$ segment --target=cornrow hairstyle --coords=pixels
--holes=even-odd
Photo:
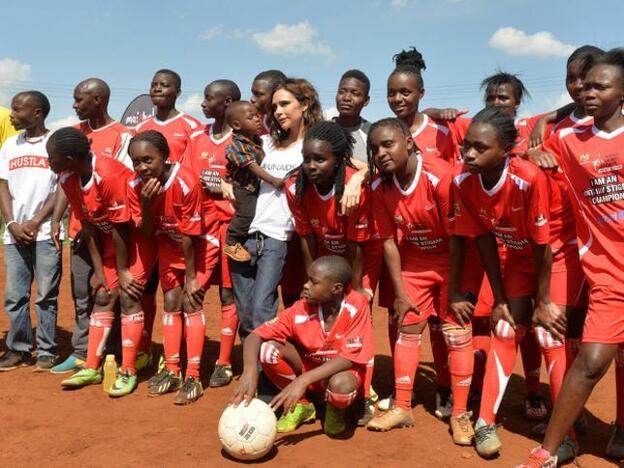
[[[388,126],[392,127],[400,131],[405,136],[411,137],[411,133],[408,126],[401,120],[395,117],[390,118],[384,118],[373,123],[369,129],[367,143],[367,159],[370,175],[371,182],[375,176],[380,173],[373,160],[373,155],[371,145],[371,139],[370,137],[376,129]],[[389,180],[391,176],[382,172],[381,173],[381,177],[385,180]],[[418,148],[414,142],[415,149],[419,152]]]
[[[241,98],[241,92],[238,86],[234,81],[227,79],[220,79],[214,81],[209,84],[209,86],[214,86],[223,89],[225,93],[226,97],[230,97],[234,101],[239,101]]]
[[[41,109],[44,119],[47,118],[51,108],[50,103],[46,95],[41,92],[37,90],[28,90],[30,91],[25,91],[17,93],[14,97],[15,98],[19,96],[28,96],[32,97],[38,101],[38,107]]]
[[[282,71],[275,69],[271,69],[259,73],[254,79],[253,81],[265,81],[270,84],[273,89],[277,86],[287,81],[287,77]]]
[[[351,161],[355,141],[351,134],[345,130],[339,125],[333,122],[325,121],[321,121],[311,126],[305,134],[303,143],[314,140],[326,142],[330,147],[332,153],[336,159],[336,170],[334,182],[335,190],[334,195],[336,200],[340,201],[343,194],[346,180],[346,167],[354,167]],[[301,205],[308,183],[307,179],[301,165],[291,172],[296,174],[296,203]],[[339,210],[338,202],[335,209]]]
[[[168,69],[161,69],[157,71],[156,71],[154,75],[155,76],[159,74],[164,74],[168,75],[172,77],[178,90],[181,90],[181,83],[182,83],[180,75],[176,72],[172,70]]]
[[[605,53],[602,57],[598,59],[590,66],[584,71],[586,75],[590,68],[596,65],[609,65],[619,67],[621,72],[621,78],[623,86],[624,84],[624,48],[614,48]]]
[[[163,134],[155,130],[149,130],[136,134],[130,141],[128,147],[128,152],[130,152],[132,145],[139,142],[146,142],[154,146],[161,154],[166,161],[169,157],[170,151],[167,141]]]
[[[86,158],[90,153],[90,142],[83,132],[73,127],[64,127],[57,130],[51,134],[46,144],[46,147],[49,154],[53,152],[64,158],[70,157],[82,159]]]
[[[328,255],[316,259],[312,264],[321,269],[322,271],[328,278],[337,283],[342,284],[345,289],[351,284],[352,274],[352,269],[348,261],[344,257],[335,255]]]
[[[518,77],[517,75],[508,73],[499,70],[497,73],[486,78],[482,82],[480,88],[485,91],[486,96],[490,92],[492,92],[501,85],[510,85],[515,99],[519,104],[522,102],[525,95],[530,97],[529,93],[522,81]]]
[[[500,106],[491,106],[483,109],[474,116],[470,125],[485,124],[490,125],[496,132],[498,141],[505,150],[506,151],[510,151],[515,146],[518,133],[513,118],[508,115]]]
[[[401,51],[393,56],[393,60],[395,64],[395,68],[390,76],[397,74],[406,74],[411,75],[416,79],[418,86],[422,89],[424,86],[422,75],[422,71],[426,69],[426,65],[422,54],[414,47],[410,47],[409,49]]]
[[[308,106],[303,113],[303,125],[306,130],[315,123],[323,120],[322,111],[318,94],[316,90],[310,82],[304,79],[288,78],[284,83],[277,86],[273,91],[273,95],[279,90],[283,89],[293,95],[301,105]],[[270,134],[273,144],[277,146],[278,143],[286,139],[288,135],[288,131],[283,131],[275,117],[274,112],[271,112],[270,123]]]
[[[364,85],[365,89],[365,93],[368,98],[370,90],[370,81],[366,74],[360,70],[356,69],[352,69],[347,71],[341,76],[340,81],[341,82],[346,79],[351,78],[360,81]]]

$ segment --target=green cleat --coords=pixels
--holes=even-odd
[[[316,417],[316,413],[314,405],[311,403],[297,403],[295,407],[291,412],[283,414],[277,422],[277,433],[283,433],[292,432],[296,430],[300,425],[314,421]]]
[[[121,397],[130,394],[137,386],[137,379],[136,375],[132,375],[128,371],[119,373],[115,382],[109,391],[109,396],[114,397]]]
[[[482,420],[478,420],[475,429],[474,437],[476,450],[479,455],[484,458],[489,458],[499,453],[502,445],[497,433],[497,428],[496,424],[487,425]]]
[[[135,369],[136,373],[138,373],[145,369],[149,367],[151,362],[151,357],[149,353],[142,352],[138,352],[135,361]]]
[[[102,381],[102,376],[99,370],[97,369],[84,368],[61,382],[61,386],[68,388],[80,388],[89,385],[96,384],[100,384]]]
[[[326,407],[324,424],[323,425],[323,429],[325,434],[330,437],[334,437],[338,436],[344,432],[346,428],[346,424],[344,416],[345,413],[344,409],[339,409],[328,403]]]

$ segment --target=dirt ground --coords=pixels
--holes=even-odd
[[[217,434],[217,423],[232,391],[232,386],[218,389],[207,389],[199,401],[188,407],[173,406],[173,394],[156,399],[147,397],[145,381],[154,370],[147,371],[133,395],[115,401],[104,394],[98,385],[75,391],[63,391],[60,386],[61,376],[32,372],[30,368],[22,369],[0,375],[0,414],[2,442],[0,449],[0,466],[230,466],[238,463],[223,456]],[[463,466],[467,467],[502,466],[510,467],[523,460],[538,441],[530,436],[531,423],[522,418],[523,383],[518,373],[513,375],[499,414],[500,433],[504,446],[499,458],[489,461],[481,460],[473,449],[453,445],[446,424],[433,417],[434,394],[432,357],[426,339],[416,386],[418,403],[414,410],[416,427],[375,434],[359,428],[346,440],[331,440],[323,434],[319,422],[303,427],[295,433],[277,437],[276,448],[261,463],[286,467],[370,467],[376,466],[405,467],[435,466],[440,467]],[[603,457],[603,451],[608,440],[615,411],[615,390],[613,368],[599,385],[588,403],[590,430],[580,441],[582,454],[577,460],[578,466],[589,467],[619,466]],[[387,343],[385,311],[375,308],[374,315],[377,354],[374,385],[380,395],[388,395],[392,389],[390,352]],[[207,334],[202,373],[205,384],[218,354],[219,305],[217,291],[212,289],[206,302]],[[67,355],[70,343],[73,312],[68,273],[63,278],[59,307],[59,340],[62,358]],[[0,313],[0,350],[4,351],[8,320],[5,313]],[[235,374],[241,370],[241,347],[237,344],[234,353]],[[157,320],[154,336],[154,350],[161,351],[160,327]],[[4,268],[0,266],[0,294],[5,289]],[[64,267],[68,265],[68,249],[64,249]]]

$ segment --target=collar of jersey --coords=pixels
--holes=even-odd
[[[323,315],[323,309],[321,304],[318,304],[318,307],[317,312],[322,331],[326,336],[330,335],[333,330],[334,327],[343,311],[345,303],[345,302],[344,298],[341,303],[338,315],[336,319],[332,325],[332,328],[328,331],[325,330],[325,327]]]
[[[422,124],[411,134],[413,138],[417,137],[422,132],[429,122],[429,118],[427,114],[423,114],[424,118]]]
[[[597,128],[594,123],[592,127],[592,131],[595,136],[605,139],[609,140],[614,138],[623,133],[624,131],[624,126],[621,127],[611,132],[609,132],[603,131]]]
[[[92,186],[94,182],[95,178],[95,170],[96,156],[92,151],[91,156],[91,166],[92,172],[89,181],[83,186],[81,182],[80,184],[82,191],[88,191]],[[78,176],[79,178],[79,182],[80,180],[80,176]]]
[[[173,183],[178,172],[180,168],[180,165],[177,161],[173,166],[171,172],[171,173],[165,184],[163,185],[162,190],[162,191],[166,191]]]
[[[482,189],[488,196],[492,196],[496,194],[503,186],[508,173],[509,161],[509,157],[507,157],[505,161],[505,166],[497,183],[489,190],[485,188],[481,175],[482,174],[478,174],[480,184]]]
[[[406,190],[403,190],[395,174],[393,174],[393,180],[399,192],[404,196],[408,196],[414,191],[418,184],[422,170],[423,160],[421,155],[418,151],[417,156],[417,168],[414,177],[409,186]]]

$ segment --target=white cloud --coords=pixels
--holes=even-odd
[[[199,38],[205,40],[209,40],[222,35],[224,31],[224,26],[222,25],[217,25],[208,29],[199,35]]]
[[[54,131],[64,127],[72,126],[79,122],[79,119],[74,115],[69,116],[53,121],[47,122],[47,126],[50,130]]]
[[[201,113],[201,104],[203,100],[203,96],[198,93],[193,93],[186,98],[181,104],[178,104],[177,108],[182,112],[194,114]]]
[[[0,89],[4,88],[5,89],[13,87],[15,84],[32,79],[31,78],[31,66],[27,64],[11,58],[6,58],[0,59]],[[0,104],[7,104],[13,92],[0,91]]]
[[[302,21],[292,25],[282,24],[277,24],[268,32],[256,32],[251,35],[251,39],[264,51],[272,54],[292,56],[299,55],[319,55],[324,56],[330,59],[334,58],[334,54],[329,45],[316,41],[317,32],[308,21]]]
[[[557,109],[572,102],[572,100],[569,95],[567,91],[563,91],[559,96],[545,99],[547,104],[550,109]]]
[[[324,108],[323,115],[325,120],[330,120],[339,115],[339,112],[335,105],[328,108]]]
[[[401,8],[407,5],[408,1],[406,0],[391,0],[391,6],[394,8]]]
[[[497,30],[492,36],[489,41],[489,45],[493,48],[500,50],[512,56],[523,56],[539,58],[560,57],[566,57],[576,48],[572,45],[563,43],[556,38],[551,32],[543,31],[530,35],[524,31],[511,27],[505,27]]]

